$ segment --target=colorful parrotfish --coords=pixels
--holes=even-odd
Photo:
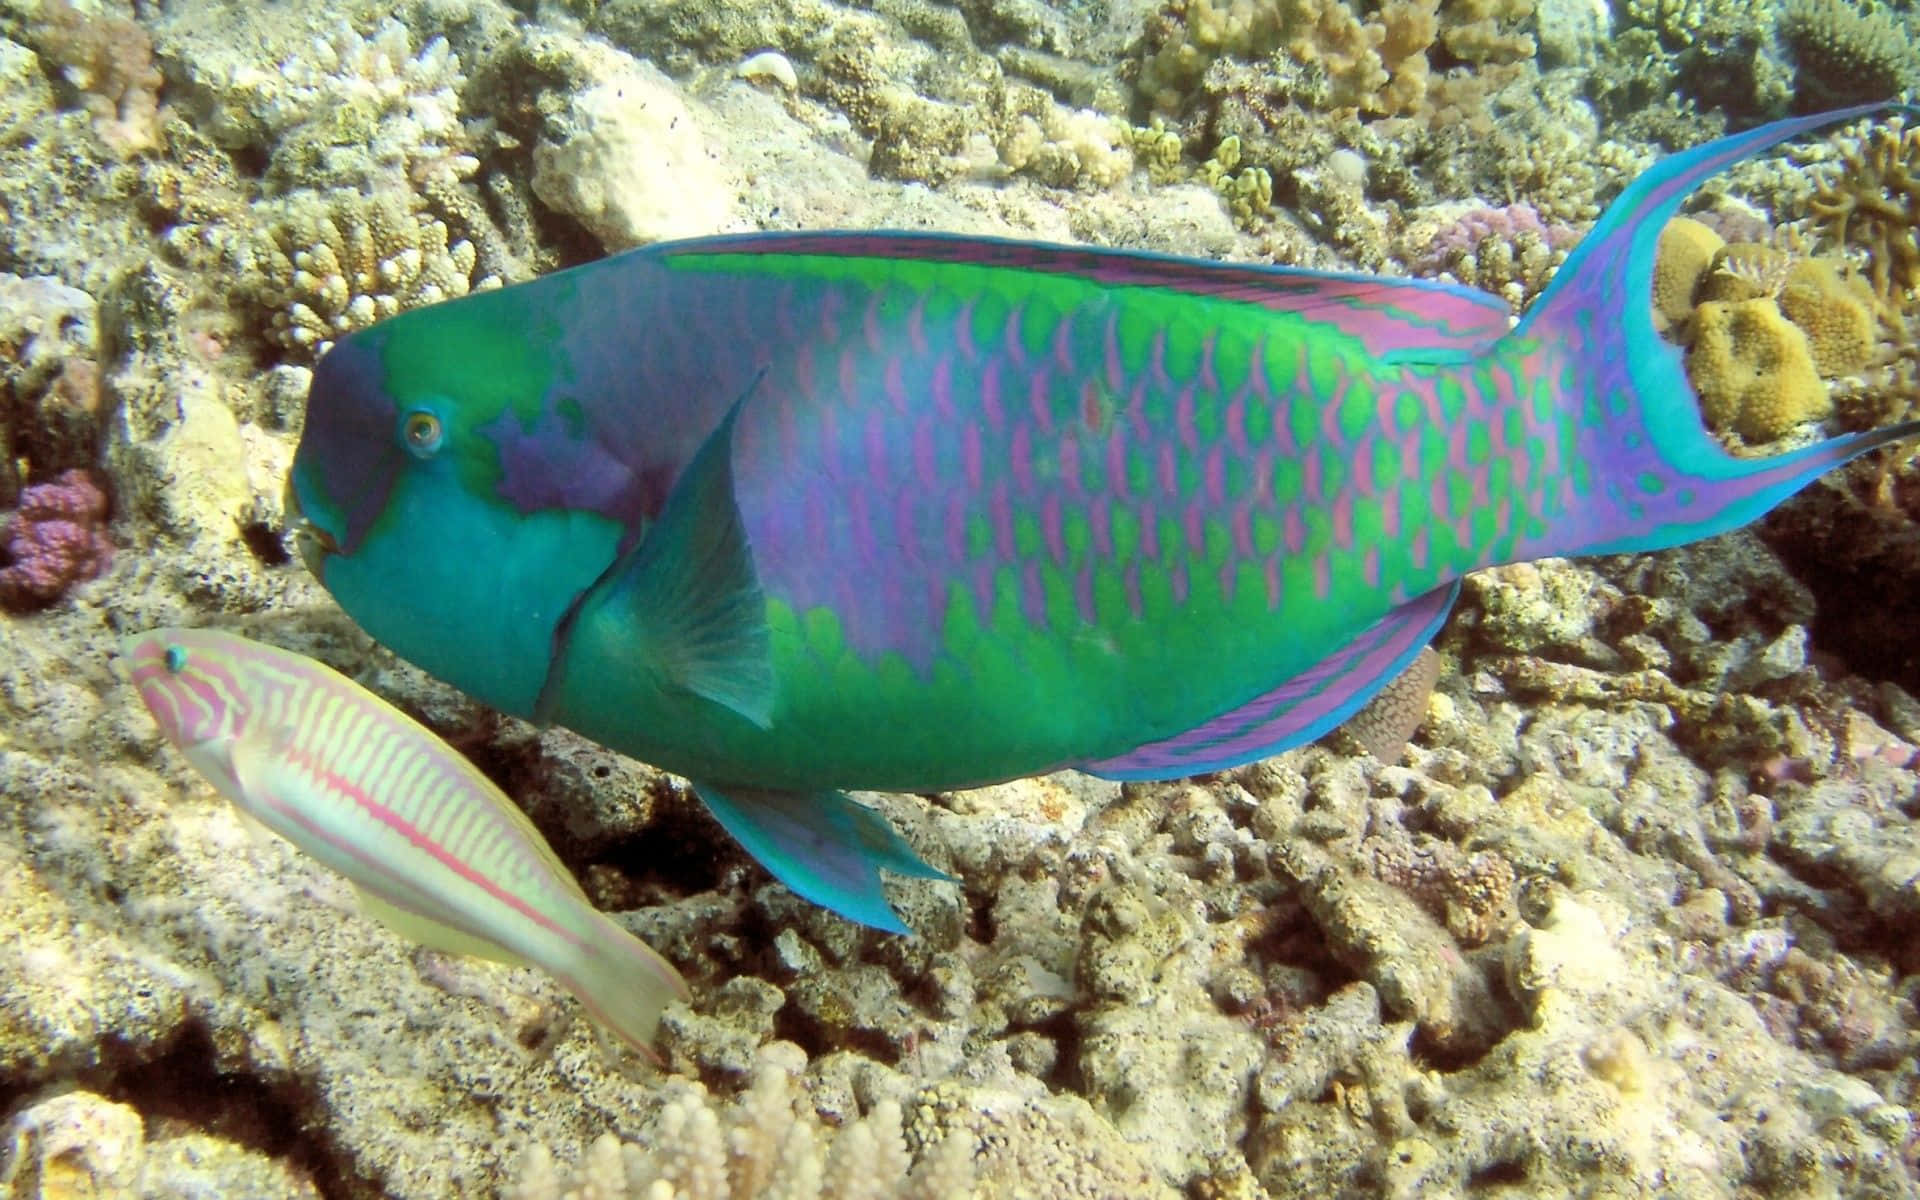
[[[1754,460],[1730,457],[1703,427],[1676,350],[1655,336],[1649,296],[1657,235],[1698,182],[1761,149],[1863,109],[1771,124],[1668,157],[1625,189],[1518,326],[1499,299],[1441,284],[966,237],[883,232],[760,234],[663,244],[396,317],[340,341],[318,366],[288,493],[312,535],[310,565],[372,637],[505,712],[554,723],[691,778],[719,821],[793,890],[856,920],[897,931],[875,868],[935,876],[887,824],[836,789],[941,791],[1070,767],[1121,780],[1177,777],[1263,758],[1320,735],[1359,709],[1435,636],[1467,571],[1520,559],[1669,548],[1749,523],[1828,468],[1920,428],[1906,424]]]
[[[211,783],[246,815],[350,880],[367,911],[402,934],[435,949],[542,968],[573,993],[597,1020],[650,1058],[659,1015],[671,1001],[690,994],[673,966],[595,907],[529,820],[495,785],[430,731],[344,676],[309,658],[216,630],[159,629],[125,638],[121,656],[127,675],[164,734]]]

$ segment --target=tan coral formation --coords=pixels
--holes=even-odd
[[[563,1173],[544,1144],[534,1143],[526,1153],[517,1180],[503,1191],[503,1200],[761,1200],[969,1200],[973,1186],[972,1139],[950,1134],[913,1161],[903,1136],[900,1104],[881,1100],[867,1115],[836,1130],[821,1123],[798,1080],[806,1066],[806,1054],[792,1043],[775,1042],[759,1049],[748,1089],[724,1110],[716,1109],[702,1086],[673,1080],[676,1095],[661,1109],[644,1141],[623,1143],[610,1132],[595,1139],[580,1162]]]

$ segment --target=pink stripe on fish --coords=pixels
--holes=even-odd
[[[1030,380],[1028,392],[1028,405],[1034,421],[1043,437],[1053,434],[1053,414],[1051,404],[1051,393],[1055,372],[1043,367],[1035,370]]]
[[[1108,312],[1103,331],[1103,355],[1104,375],[1107,387],[1116,392],[1124,390],[1127,381],[1118,338],[1118,310]]]
[[[884,362],[882,386],[885,396],[896,414],[905,415],[909,412],[910,403],[903,375],[903,361],[897,356],[890,356]]]
[[[1114,498],[1116,502],[1125,503],[1132,500],[1127,473],[1127,452],[1125,434],[1116,427],[1108,436],[1106,444],[1106,489]]]
[[[1238,562],[1230,556],[1217,567],[1216,577],[1218,588],[1223,604],[1232,605],[1237,581]]]
[[[1020,328],[1025,306],[1017,305],[1010,309],[1001,332],[1001,343],[1002,351],[1011,365],[1019,372],[1025,373],[1029,366],[1029,357],[1024,345]]]
[[[1107,500],[1097,499],[1087,509],[1093,549],[1100,558],[1111,559],[1114,554],[1111,529],[1111,505]]]
[[[1204,560],[1206,551],[1205,522],[1201,502],[1196,500],[1187,505],[1183,514],[1183,526],[1189,555],[1198,560]]]
[[[1061,485],[1065,487],[1071,497],[1077,500],[1085,499],[1081,476],[1080,455],[1081,438],[1070,435],[1061,439],[1057,446],[1058,466],[1058,478]]]
[[[1313,566],[1315,594],[1317,599],[1324,602],[1330,596],[1332,584],[1332,573],[1330,556],[1323,552],[1315,557]]]
[[[925,417],[915,422],[911,440],[911,453],[916,482],[924,487],[933,487],[936,483],[937,462],[934,436],[934,422]]]
[[[1353,548],[1354,535],[1355,499],[1351,492],[1343,491],[1334,500],[1330,510],[1332,536],[1337,547],[1344,550]]]
[[[1380,584],[1381,557],[1378,545],[1368,547],[1363,556],[1362,565],[1362,577],[1369,587],[1377,588]]]
[[[936,414],[943,423],[951,423],[957,419],[952,397],[952,364],[950,358],[942,356],[934,365],[930,378],[930,392]]]
[[[1196,453],[1198,449],[1198,437],[1195,425],[1195,388],[1190,384],[1181,389],[1175,400],[1175,426],[1181,445],[1188,453]]]
[[[1303,552],[1306,540],[1306,531],[1298,506],[1288,506],[1282,519],[1283,531],[1283,542],[1289,555],[1297,556]]]
[[[955,490],[948,494],[945,522],[949,560],[956,565],[969,562],[967,531],[967,518],[972,497],[967,493]],[[824,543],[815,541],[809,544],[819,545]]]
[[[961,454],[963,477],[969,491],[977,493],[982,486],[983,474],[981,435],[978,423],[968,422],[961,427]]]
[[[1139,513],[1140,529],[1139,543],[1141,556],[1150,561],[1158,561],[1161,557],[1161,548],[1157,513],[1149,501],[1142,506]]]
[[[1225,445],[1216,442],[1209,450],[1204,469],[1204,483],[1205,493],[1210,503],[1216,506],[1223,506],[1227,503],[1225,473]]]
[[[1058,491],[1049,490],[1042,500],[1041,511],[1041,526],[1043,536],[1048,552],[1056,564],[1064,565],[1067,560],[1067,549],[1064,543],[1063,521],[1061,499]]]
[[[927,291],[921,290],[914,300],[909,310],[907,322],[907,335],[911,352],[917,357],[924,357],[928,354],[929,346],[925,328],[925,313],[929,295]]]
[[[1009,453],[1009,461],[1015,484],[1023,496],[1030,496],[1034,490],[1034,478],[1032,456],[1032,437],[1028,425],[1022,421],[1013,428]]]
[[[991,489],[989,500],[989,511],[990,523],[994,534],[996,551],[1001,561],[1008,563],[1017,562],[1015,538],[1012,517],[1012,508],[1005,480],[996,480]]]
[[[1244,389],[1230,400],[1225,411],[1225,427],[1227,444],[1236,456],[1244,457],[1251,452],[1246,433],[1245,421],[1246,396]]]
[[[1236,506],[1232,511],[1230,521],[1230,529],[1234,550],[1234,555],[1243,560],[1251,560],[1255,554],[1252,537],[1250,521],[1251,517],[1250,506],[1244,503]]]
[[[1177,498],[1179,494],[1176,453],[1173,445],[1163,442],[1159,447],[1157,468],[1160,491],[1169,498]]]
[[[996,357],[988,360],[983,370],[980,385],[980,400],[988,429],[997,436],[1004,433],[1006,421],[1001,392],[1001,360]]]
[[[970,363],[979,361],[980,355],[973,328],[976,302],[971,299],[962,304],[955,316],[951,336],[951,343],[959,352],[966,361]]]
[[[1022,611],[1029,625],[1037,629],[1049,628],[1046,594],[1041,574],[1041,567],[1037,560],[1029,559],[1021,565],[1021,583]]]

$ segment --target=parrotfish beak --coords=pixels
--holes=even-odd
[[[338,544],[333,535],[306,517],[299,502],[298,491],[290,475],[284,488],[283,505],[287,527],[293,536],[294,547],[304,565],[315,578],[325,584],[324,567],[328,557],[339,552]]]

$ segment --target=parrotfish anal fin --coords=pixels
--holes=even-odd
[[[400,935],[433,950],[476,957],[513,966],[526,966],[525,961],[493,942],[459,930],[433,919],[402,908],[356,884],[354,889],[363,911]]]
[[[741,395],[682,472],[651,528],[603,574],[563,625],[557,640],[557,661],[572,631],[598,620],[615,620],[622,632],[611,642],[633,641],[635,654],[667,683],[723,705],[764,729],[770,725],[775,689],[765,603],[735,495],[731,435],[746,394]],[[549,698],[543,694],[535,714],[543,718]]]
[[[787,792],[718,787],[696,783],[696,790],[720,824],[763,866],[796,894],[856,922],[891,933],[911,933],[888,904],[880,885],[879,868],[914,877],[945,880],[951,878],[923,861],[881,815],[837,791]]]
[[[1079,277],[1112,287],[1151,287],[1245,303],[1326,323],[1361,341],[1370,354],[1424,361],[1451,360],[1482,348],[1508,332],[1513,310],[1502,300],[1479,290],[1440,282],[1379,277],[1253,264],[1206,262],[1146,252],[1034,243],[936,233],[882,231],[874,232],[777,232],[734,235],[672,243],[658,251],[667,259],[716,255],[816,255],[842,259],[898,259],[996,267]]]
[[[1096,776],[1123,781],[1165,779],[1225,769],[1270,756],[1316,738],[1346,720],[1394,678],[1404,672],[1439,629],[1456,600],[1460,584],[1456,581],[1399,606],[1332,654],[1276,688],[1189,731],[1112,758],[1079,764],[1080,769]]]
[[[1423,646],[1408,666],[1392,679],[1341,727],[1373,757],[1387,764],[1398,763],[1409,739],[1425,717],[1428,699],[1439,676],[1441,659],[1431,646]]]

